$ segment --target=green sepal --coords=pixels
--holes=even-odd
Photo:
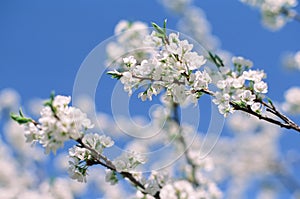
[[[49,106],[54,114],[55,113],[57,112],[57,111],[55,107],[53,106],[53,102],[55,97],[55,93],[53,90],[50,95],[50,99],[44,103],[44,106]]]
[[[115,79],[119,79],[118,80],[122,77],[122,74],[117,72],[118,71],[108,71],[107,74],[112,76],[111,77],[111,78]]]

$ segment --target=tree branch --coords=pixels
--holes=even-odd
[[[107,168],[120,174],[125,178],[129,179],[132,184],[138,188],[144,194],[150,194],[145,191],[146,187],[140,182],[129,172],[121,171],[123,172],[118,172],[115,167],[111,160],[110,160],[106,157],[103,155],[99,153],[82,142],[82,139],[79,139],[75,140],[79,143],[80,147],[82,147],[87,149],[90,150],[95,161],[93,162],[88,162],[90,163],[89,167],[90,166],[94,164],[99,164]],[[157,199],[160,199],[159,192],[158,192],[154,194],[153,197]]]

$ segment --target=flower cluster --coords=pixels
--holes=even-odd
[[[87,117],[80,109],[73,107],[67,105],[71,102],[71,97],[61,96],[59,95],[55,97],[52,95],[50,100],[45,103],[45,107],[41,111],[41,116],[38,121],[38,123],[33,121],[32,119],[24,118],[25,132],[25,136],[28,142],[39,142],[45,149],[47,155],[51,151],[56,154],[57,149],[63,146],[65,142],[71,139],[77,140],[82,137],[84,132],[88,129],[93,127],[90,120]],[[18,120],[19,119],[19,123],[22,122],[22,114],[18,117],[14,117]]]
[[[121,70],[116,70],[108,72],[114,77],[119,78],[124,85],[124,90],[131,95],[134,89],[144,85],[147,88],[138,95],[143,101],[147,99],[152,100],[152,95],[158,95],[162,90],[166,91],[164,97],[171,100],[176,103],[183,104],[189,102],[197,103],[197,101],[202,94],[206,93],[214,97],[213,102],[218,105],[219,110],[224,116],[234,111],[234,105],[240,107],[251,107],[252,111],[260,113],[262,107],[260,101],[268,91],[268,86],[263,80],[266,76],[263,71],[250,69],[253,65],[252,61],[239,57],[233,57],[232,62],[234,66],[233,70],[224,65],[223,61],[216,55],[209,53],[210,59],[217,66],[218,70],[204,69],[200,71],[200,67],[206,63],[207,59],[203,56],[193,51],[193,45],[186,40],[180,40],[179,34],[171,33],[167,36],[165,26],[161,28],[155,24],[152,24],[156,30],[146,37],[144,43],[152,47],[156,50],[152,57],[145,59],[140,62],[131,55],[127,57],[123,58],[123,63],[126,67]],[[209,85],[214,82],[219,90],[215,92],[210,91]],[[214,74],[218,74],[218,80],[214,80]]]
[[[264,72],[259,70],[254,70],[248,69],[253,66],[252,62],[241,57],[233,57],[232,61],[235,67],[235,70],[225,70],[221,71],[223,74],[224,79],[222,79],[217,82],[217,86],[220,90],[215,93],[215,99],[213,99],[213,102],[218,105],[220,113],[226,115],[234,111],[233,103],[239,106],[245,107],[250,106],[252,110],[256,112],[260,112],[261,104],[255,100],[261,99],[268,90],[268,85],[262,80],[266,76]]]
[[[138,165],[143,164],[146,162],[146,158],[141,154],[134,151],[130,151],[124,153],[120,156],[116,158],[113,162],[114,165],[116,169],[116,171],[121,172],[127,171],[131,171],[137,167]]]
[[[119,78],[124,85],[124,89],[131,94],[133,89],[142,85],[147,87],[147,89],[139,94],[139,97],[143,100],[150,99],[151,101],[153,95],[158,95],[163,89],[166,89],[166,96],[172,99],[177,103],[184,103],[188,99],[195,101],[200,96],[195,91],[204,89],[204,90],[208,89],[208,85],[211,81],[210,77],[205,71],[201,71],[198,69],[206,63],[206,59],[201,55],[193,51],[193,45],[186,40],[179,40],[179,34],[171,33],[168,37],[163,34],[153,31],[145,40],[146,43],[156,49],[156,53],[151,58],[143,60],[140,64],[133,56],[126,57],[122,60],[127,67],[124,72],[118,71],[114,71],[108,72],[112,75]],[[165,31],[158,27],[161,31]]]
[[[295,12],[289,9],[296,7],[295,6],[298,4],[297,0],[241,0],[241,2],[248,4],[255,7],[258,7],[261,11],[263,19],[263,24],[267,27],[273,30],[275,30],[279,29],[284,26],[288,19],[293,17],[295,16]]]
[[[86,182],[86,178],[88,166],[89,166],[89,162],[97,161],[97,157],[94,157],[100,154],[102,154],[104,148],[111,147],[114,143],[110,137],[103,135],[88,133],[90,134],[85,134],[83,138],[82,139],[82,146],[74,146],[73,148],[69,149],[69,157],[70,157],[68,173],[72,179],[75,179],[80,182]]]

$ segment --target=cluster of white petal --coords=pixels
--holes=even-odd
[[[27,142],[38,142],[44,147],[47,154],[51,151],[55,153],[57,149],[63,146],[65,141],[72,139],[76,140],[83,136],[84,131],[88,129],[93,127],[90,120],[87,118],[86,114],[79,109],[74,107],[68,106],[71,100],[71,97],[62,96],[58,95],[53,100],[52,104],[44,107],[41,111],[41,116],[38,120],[39,124],[35,124],[31,122],[25,124],[25,135],[27,139]]]
[[[140,93],[139,96],[142,100],[150,99],[151,101],[153,95],[158,95],[165,87],[166,91],[166,96],[171,98],[178,103],[184,103],[189,99],[193,101],[198,97],[194,91],[196,90],[207,89],[211,79],[209,75],[205,71],[201,71],[198,69],[206,63],[206,59],[201,55],[193,51],[193,45],[186,40],[179,40],[179,34],[171,33],[167,38],[163,39],[156,32],[152,32],[145,40],[146,43],[156,49],[156,53],[149,59],[143,60],[139,63],[133,56],[129,56],[122,59],[127,68],[124,72],[115,71],[111,73],[121,76],[120,80],[124,85],[124,89],[130,94],[132,94],[132,90],[140,86],[145,86],[149,87],[145,91]]]
[[[237,103],[244,106],[251,106],[251,109],[256,112],[260,112],[261,107],[260,103],[254,101],[263,95],[268,92],[268,85],[263,80],[266,76],[263,71],[247,69],[252,67],[252,61],[248,60],[241,57],[233,57],[232,61],[236,69],[233,71],[228,70],[222,71],[222,78],[217,82],[217,86],[220,90],[215,93],[215,99],[213,99],[213,102],[218,105],[219,110],[221,114],[225,116],[229,113],[235,112],[231,104],[232,102]]]
[[[272,30],[276,30],[279,29],[284,26],[290,17],[293,17],[294,14],[292,10],[287,13],[283,13],[285,12],[289,9],[293,8],[298,4],[297,0],[241,0],[241,2],[245,3],[254,7],[258,7],[261,11],[263,22],[264,25]]]
[[[128,171],[132,171],[138,166],[141,164],[143,164],[146,162],[146,158],[143,154],[135,152],[136,151],[130,151],[122,153],[122,155],[116,158],[113,162],[114,166],[115,166],[117,171],[120,172]]]

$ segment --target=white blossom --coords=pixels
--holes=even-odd
[[[247,105],[251,105],[253,104],[255,99],[256,99],[255,95],[254,95],[250,92],[252,91],[246,90],[241,94],[241,100],[247,104]]]
[[[70,97],[63,96],[59,96],[54,97],[52,104],[44,107],[41,111],[41,116],[38,121],[38,124],[29,123],[25,124],[25,136],[28,142],[38,142],[44,147],[47,154],[52,150],[55,154],[57,149],[63,146],[65,141],[72,139],[76,140],[82,136],[85,130],[93,127],[91,121],[87,118],[86,114],[82,112],[78,108],[68,106],[71,100]]]
[[[259,93],[267,93],[268,91],[268,87],[267,83],[266,83],[262,81],[258,82],[255,82],[254,85],[254,90]]]

